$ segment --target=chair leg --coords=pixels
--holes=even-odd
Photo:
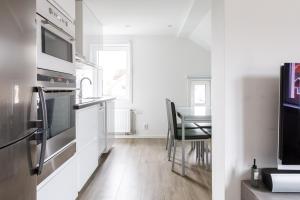
[[[212,169],[212,143],[210,139],[210,169]]]
[[[196,142],[196,156],[197,154],[196,159],[196,161],[199,165],[200,163],[200,142]]]
[[[172,166],[172,170],[174,170],[175,157],[176,151],[176,142],[174,139],[174,144],[173,157]]]
[[[185,143],[186,142],[182,141],[182,176],[185,176]]]
[[[201,157],[202,163],[204,166],[204,141],[201,141],[201,151],[200,149],[201,153]]]
[[[169,162],[171,159],[171,155],[172,147],[174,139],[172,136],[173,135],[170,135],[170,139],[168,147],[168,158]]]
[[[199,154],[198,149],[198,142],[195,142],[194,145],[195,145],[196,153],[196,160],[197,162],[199,156],[198,152]]]
[[[205,149],[206,155],[206,168],[209,169],[209,160],[208,159],[209,157],[208,152],[209,154],[208,141],[205,141],[205,145],[206,143],[205,147],[206,151]]]
[[[166,149],[167,150],[169,146],[169,144],[170,130],[170,129],[168,126],[167,138]]]
[[[191,149],[194,150],[195,150],[196,146],[196,142],[194,141],[192,141],[191,144]]]

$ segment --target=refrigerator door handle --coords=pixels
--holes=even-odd
[[[42,171],[44,163],[46,147],[46,144],[48,132],[48,127],[47,110],[46,103],[43,89],[42,87],[38,87],[36,88],[38,93],[41,104],[42,116],[42,130],[40,137],[38,137],[38,140],[41,140],[41,147],[40,156],[36,170],[35,170],[37,175],[40,175]]]

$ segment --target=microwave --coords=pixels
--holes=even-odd
[[[75,26],[73,21],[71,20],[58,9],[47,0],[37,0],[36,28],[37,34],[37,68],[61,72],[71,74],[75,74],[75,64],[74,66],[75,58]]]

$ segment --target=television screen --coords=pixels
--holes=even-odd
[[[281,70],[280,99],[280,110],[279,133],[279,157],[282,165],[300,165],[300,63],[287,63],[282,66]]]
[[[284,86],[282,89],[283,89],[284,97],[283,101],[284,104],[288,104],[296,106],[300,106],[300,63],[286,63],[283,67],[283,74],[282,79]]]

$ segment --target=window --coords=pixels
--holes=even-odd
[[[132,76],[131,75],[131,57],[130,44],[128,43],[126,44],[110,44],[104,45],[103,50],[98,52],[98,62],[103,68],[103,95],[116,96],[120,100],[127,100],[131,101],[131,91],[132,86],[131,81]]]
[[[188,78],[189,92],[189,102],[191,106],[210,106],[210,79],[208,78],[196,78],[192,77],[194,78]]]

